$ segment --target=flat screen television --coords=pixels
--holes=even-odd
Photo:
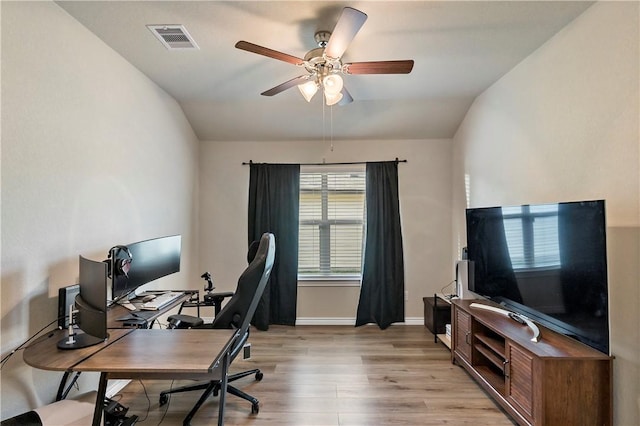
[[[79,333],[72,330],[67,337],[58,342],[58,348],[63,349],[78,349],[94,345],[102,342],[108,338],[107,319],[107,264],[100,261],[95,261],[79,256],[79,291],[74,302],[76,312],[73,323],[83,332]]]
[[[604,200],[552,203],[551,204],[473,208],[466,210],[467,241],[467,257],[473,272],[469,281],[469,290],[526,316],[542,325],[589,345],[609,355],[608,296],[605,207]]]
[[[135,291],[138,287],[160,278],[180,271],[181,245],[181,235],[174,235],[132,243],[125,246],[129,253],[124,250],[118,250],[119,256],[131,257],[127,273],[112,273],[112,297],[114,301],[124,298]]]

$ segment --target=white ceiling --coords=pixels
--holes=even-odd
[[[180,104],[200,140],[321,140],[331,131],[333,139],[420,139],[452,137],[474,99],[492,84],[560,30],[592,4],[584,1],[360,1],[352,2],[308,1],[56,1],[62,8],[176,99]],[[407,75],[346,75],[344,81],[355,102],[345,106],[323,107],[318,95],[308,104],[294,87],[273,97],[260,96],[262,92],[306,72],[294,65],[234,48],[236,41],[243,40],[299,57],[316,46],[312,35],[319,30],[332,30],[344,6],[350,6],[366,13],[369,17],[342,58],[346,62],[404,59],[415,60],[413,71]],[[147,24],[183,24],[199,46],[200,50],[167,50],[147,28]]]

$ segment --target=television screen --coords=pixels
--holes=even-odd
[[[132,243],[126,246],[130,252],[131,260],[127,274],[113,274],[112,278],[113,282],[112,287],[112,298],[116,300],[125,296],[141,286],[157,279],[180,271],[181,243],[181,235],[176,235]]]
[[[605,353],[609,353],[607,266],[606,257],[606,242],[605,201],[564,202],[566,203],[466,209],[468,259],[473,270],[473,282],[468,283],[470,290],[520,313],[545,326],[576,339]]]

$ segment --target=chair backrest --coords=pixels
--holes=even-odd
[[[238,328],[240,336],[244,336],[248,331],[250,323],[266,286],[272,269],[275,257],[275,236],[270,233],[266,233],[261,236],[260,242],[254,257],[239,278],[235,293],[215,318],[210,327],[215,328]]]

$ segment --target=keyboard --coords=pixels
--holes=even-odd
[[[152,300],[141,304],[139,309],[146,310],[158,310],[173,302],[180,297],[184,296],[184,292],[168,292],[159,295]]]

